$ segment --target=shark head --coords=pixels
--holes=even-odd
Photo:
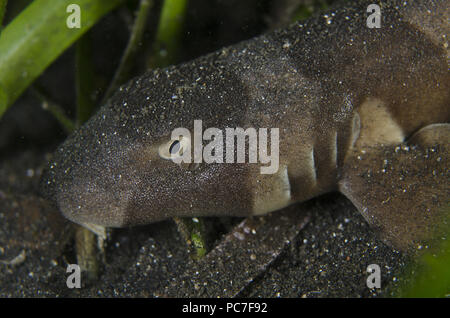
[[[249,215],[252,210],[248,182],[249,174],[258,170],[247,164],[228,164],[199,162],[180,162],[173,159],[176,155],[185,154],[189,151],[185,139],[173,138],[172,133],[174,129],[182,127],[193,135],[194,121],[201,120],[209,127],[224,128],[224,124],[231,127],[239,127],[242,113],[237,110],[246,100],[237,101],[227,90],[242,91],[238,82],[227,77],[213,81],[208,73],[202,73],[202,67],[196,68],[198,74],[181,66],[152,72],[125,85],[84,125],[69,137],[57,150],[42,180],[45,195],[53,200],[64,215],[71,220],[81,224],[90,223],[105,226],[116,227],[149,223],[175,216],[231,215]]]

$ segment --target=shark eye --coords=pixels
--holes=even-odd
[[[158,151],[160,157],[164,159],[169,160],[177,159],[183,156],[185,152],[189,152],[190,150],[190,139],[185,137],[180,137],[179,139],[175,139],[164,142],[159,146]]]
[[[176,140],[170,145],[169,150],[169,152],[171,155],[175,155],[179,152],[181,148],[181,144],[180,141]]]

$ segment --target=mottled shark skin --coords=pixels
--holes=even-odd
[[[429,238],[434,229],[449,214],[449,184],[448,154],[450,107],[450,83],[448,37],[450,12],[447,1],[425,1],[381,1],[381,28],[368,28],[366,24],[368,1],[351,2],[307,21],[231,46],[181,65],[150,71],[124,85],[88,122],[66,140],[57,151],[43,180],[43,188],[67,218],[77,223],[119,227],[150,223],[176,216],[243,216],[260,215],[332,191],[342,191],[388,242],[401,249]],[[160,155],[160,147],[171,146],[171,131],[181,126],[193,130],[194,120],[202,120],[205,127],[279,128],[279,168],[276,174],[260,174],[260,164],[177,164]]]

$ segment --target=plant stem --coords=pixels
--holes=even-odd
[[[76,48],[76,80],[77,102],[77,114],[76,123],[78,127],[85,122],[92,114],[94,107],[93,93],[94,85],[94,75],[92,61],[92,52],[90,32],[87,32],[81,39],[77,41]]]
[[[121,84],[128,79],[130,69],[133,64],[135,56],[140,46],[145,29],[148,15],[153,4],[153,0],[140,0],[140,6],[138,12],[131,34],[129,41],[119,66],[110,85],[107,90],[104,96],[102,104],[106,101]]]
[[[176,225],[179,232],[183,237],[186,242],[188,247],[190,251],[189,255],[190,254],[193,259],[199,259],[206,255],[207,250],[205,236],[205,226],[203,220],[200,218],[182,218],[174,217],[173,219]]]
[[[35,85],[29,90],[42,102],[42,108],[49,111],[57,120],[61,125],[66,133],[69,134],[74,131],[75,127],[75,123],[71,119],[65,115],[63,108],[59,105],[52,101],[50,99],[43,91]]]
[[[77,255],[77,263],[86,274],[88,282],[89,284],[98,279],[99,274],[99,270],[100,266],[98,258],[98,251],[96,247],[97,238],[96,234],[85,228],[76,224],[75,244]]]
[[[179,40],[182,32],[188,0],[165,0],[164,2],[159,21],[153,53],[149,60],[149,68],[154,68],[167,66],[176,63],[179,50],[178,49],[180,41]]]
[[[7,0],[0,0],[0,35],[3,28],[3,21],[4,15],[6,10]]]

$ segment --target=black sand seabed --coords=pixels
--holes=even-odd
[[[72,225],[37,195],[39,175],[46,161],[45,154],[27,151],[4,160],[0,169],[0,270],[0,297],[206,297],[386,297],[401,279],[401,273],[407,262],[407,257],[389,247],[379,240],[349,201],[341,195],[329,195],[273,213],[266,217],[243,220],[233,220],[236,227],[219,236],[212,251],[202,261],[196,262],[191,261],[185,244],[172,221],[168,221],[142,227],[114,230],[107,241],[104,266],[98,281],[83,285],[82,289],[69,289],[66,285],[66,266],[74,260]],[[366,269],[369,264],[378,264],[381,269],[381,289],[370,290],[366,285],[367,274]]]

